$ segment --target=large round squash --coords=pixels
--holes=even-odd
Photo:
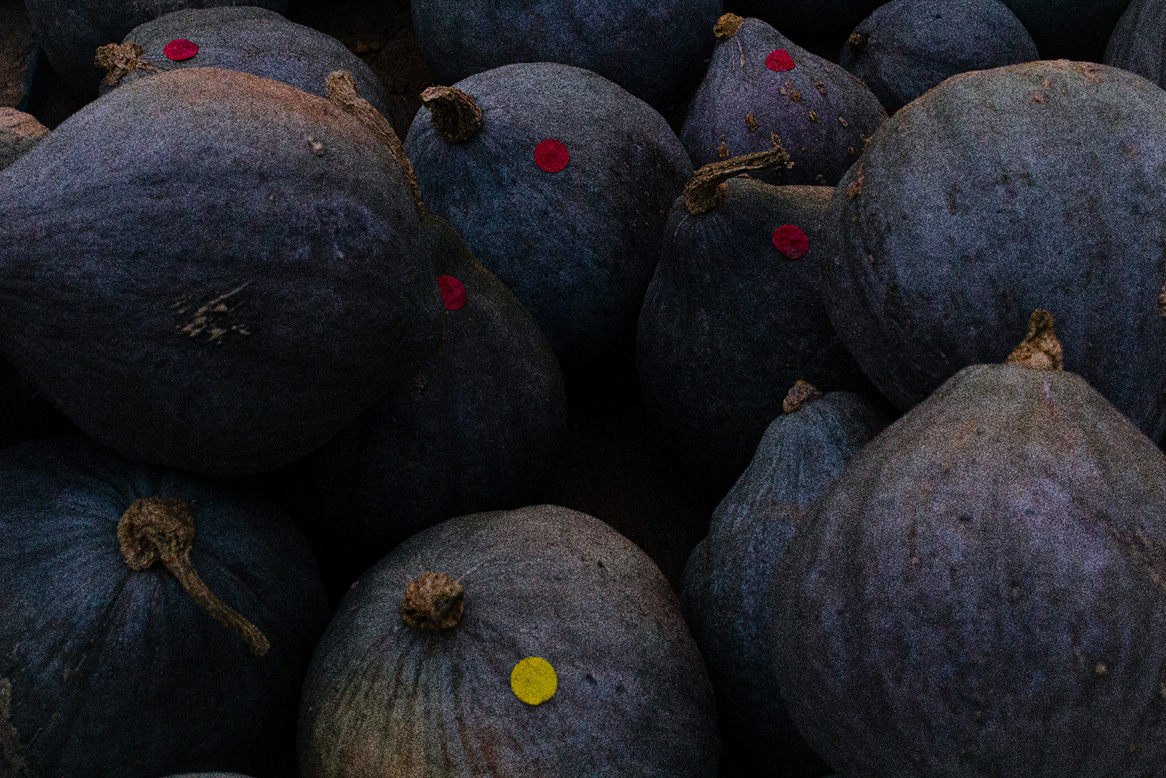
[[[971,778],[977,776],[1161,776],[1166,746],[1166,456],[1080,376],[1059,370],[1060,354],[1047,313],[1037,312],[1025,343],[1006,363],[969,366],[886,430],[854,458],[792,539],[774,582],[779,617],[771,625],[781,659],[774,664],[790,715],[804,736],[840,774],[853,778]]]
[[[190,68],[154,75],[116,89],[77,113],[0,174],[0,309],[0,346],[20,372],[89,436],[136,458],[193,471],[221,474],[259,473],[296,459],[327,440],[376,399],[403,384],[438,346],[442,307],[431,260],[422,246],[418,210],[404,173],[387,147],[360,122],[335,104],[281,83],[226,69]]]
[[[555,506],[534,506],[515,511],[476,514],[447,521],[410,538],[371,569],[346,594],[313,659],[301,700],[299,738],[300,769],[303,778],[332,778],[380,775],[398,778],[474,778],[485,775],[512,778],[621,778],[712,778],[716,773],[718,750],[712,693],[702,660],[666,578],[642,551],[602,522],[587,515]]]

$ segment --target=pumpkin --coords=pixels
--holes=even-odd
[[[242,4],[258,6],[282,13],[287,10],[287,0],[246,0],[245,4],[233,0],[24,0],[36,39],[55,71],[75,89],[85,93],[94,93],[104,73],[95,63],[96,50],[103,45],[120,42],[135,27],[170,12],[184,8]]]
[[[779,149],[713,163],[698,170],[671,210],[658,264],[640,312],[637,341],[637,370],[641,392],[650,414],[678,459],[722,494],[748,465],[767,426],[782,409],[782,395],[772,387],[792,384],[801,376],[828,390],[868,388],[860,370],[832,329],[818,290],[818,269],[824,237],[821,220],[833,191],[830,187],[775,186],[741,175],[787,165],[789,157]]]
[[[565,508],[546,505],[455,518],[427,529],[397,547],[353,584],[315,652],[301,699],[299,730],[300,771],[303,778],[380,775],[414,778],[504,775],[513,778],[623,778],[627,776],[715,776],[719,751],[712,694],[702,661],[668,581],[642,551],[599,520]]]
[[[761,20],[726,14],[716,24],[717,43],[706,75],[689,106],[679,135],[694,164],[702,165],[779,146],[789,153],[793,166],[757,171],[758,179],[775,184],[834,185],[862,152],[866,141],[887,117],[875,94],[840,66],[805,50]]]
[[[49,130],[32,116],[12,108],[0,107],[0,170],[8,166],[38,143],[44,137],[48,134]]]
[[[1166,85],[1166,59],[1163,55],[1166,24],[1166,4],[1157,0],[1133,0],[1121,16],[1108,41],[1103,59],[1105,64],[1124,69],[1139,74],[1161,86]]]
[[[1035,60],[1040,56],[1027,30],[1010,10],[998,0],[970,0],[954,3],[943,0],[894,0],[882,5],[856,27],[838,57],[839,64],[864,82],[889,112],[895,111],[952,75]]]
[[[306,454],[351,422],[376,399],[404,384],[438,345],[442,307],[431,260],[424,252],[415,197],[391,149],[337,103],[249,74],[213,68],[191,68],[162,73],[120,87],[78,112],[0,175],[0,213],[7,237],[0,245],[0,346],[21,373],[89,436],[132,457],[196,472],[240,474],[268,471]]]
[[[773,664],[791,717],[808,742],[841,774],[855,778],[1009,775],[1073,776],[1160,775],[1166,752],[1166,562],[1166,459],[1160,450],[1080,376],[1059,368],[1066,362],[1047,311],[1035,312],[1025,341],[1004,363],[965,367],[854,457],[793,536],[773,581],[776,612],[770,631],[781,659]]]
[[[477,73],[520,62],[556,62],[591,70],[621,86],[661,111],[685,98],[698,80],[713,42],[708,30],[722,12],[722,0],[593,0],[584,4],[567,0],[413,0],[410,5],[417,41],[429,69],[438,83],[451,84]]]
[[[830,770],[804,742],[786,713],[773,665],[782,659],[776,654],[767,629],[774,616],[770,587],[784,551],[818,498],[840,474],[845,464],[887,424],[881,413],[858,394],[842,391],[823,394],[807,382],[798,381],[783,400],[783,412],[769,424],[749,466],[714,511],[708,534],[694,549],[686,566],[681,598],[684,613],[705,659],[717,699],[726,763],[721,768],[739,776],[823,776]]]
[[[544,62],[510,65],[474,75],[450,87],[432,88],[421,95],[429,110],[417,113],[405,140],[405,151],[415,166],[425,205],[454,224],[474,256],[514,292],[548,338],[565,372],[603,363],[621,344],[634,342],[636,317],[656,263],[668,209],[691,173],[689,158],[665,119],[648,105],[601,76],[576,67]]]
[[[324,33],[290,21],[274,11],[254,6],[225,6],[177,10],[141,24],[129,32],[121,43],[103,53],[109,68],[101,86],[105,90],[155,72],[191,67],[212,67],[236,70],[287,83],[309,93],[326,96],[326,78],[330,73],[342,70],[350,73],[356,82],[359,94],[383,115],[387,106],[386,89],[371,68],[337,40]]]
[[[513,294],[471,255],[451,224],[431,213],[424,213],[422,225],[443,296],[448,340],[403,388],[379,401],[322,447],[290,467],[284,475],[288,509],[297,517],[317,552],[327,557],[344,587],[404,539],[433,524],[470,512],[522,507],[556,467],[567,435],[567,400],[561,371],[548,342]]]
[[[1166,110],[1166,93],[1141,77],[1101,64],[1061,61],[1022,64],[954,76],[893,115],[874,137],[863,158],[840,181],[824,218],[834,260],[823,264],[823,293],[833,325],[869,378],[887,398],[906,411],[960,369],[1004,354],[1031,310],[1041,307],[1058,316],[1069,368],[1081,375],[1155,441],[1166,433],[1166,352],[1157,347],[1166,332],[1166,302],[1160,302],[1166,274],[1160,258],[1166,227],[1159,216],[1166,206],[1166,131],[1160,118]]]
[[[0,452],[0,650],[0,773],[7,775],[72,775],[150,778],[186,770],[242,769],[250,772],[280,774],[293,750],[295,703],[314,643],[327,624],[326,604],[315,561],[292,521],[256,490],[131,462],[78,436],[19,444]]]

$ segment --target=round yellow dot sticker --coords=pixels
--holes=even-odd
[[[517,662],[512,671],[510,681],[512,690],[518,699],[530,705],[538,705],[547,701],[555,694],[557,687],[557,675],[552,665],[547,661],[539,657],[529,657]]]

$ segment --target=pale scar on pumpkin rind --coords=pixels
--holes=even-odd
[[[8,678],[0,677],[0,753],[14,778],[32,778],[32,773],[28,770],[26,756],[20,742],[20,735],[12,720],[11,713],[12,683]]]

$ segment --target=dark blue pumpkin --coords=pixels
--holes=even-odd
[[[289,517],[255,491],[160,468],[140,466],[78,437],[19,444],[0,453],[0,745],[0,774],[148,778],[184,770],[244,770],[258,774],[277,774],[288,766],[295,707],[309,655],[328,618],[324,594],[311,552]]]
[[[1139,74],[1161,86],[1166,85],[1166,3],[1161,0],[1133,0],[1121,16],[1108,41],[1103,59],[1104,63]]]

